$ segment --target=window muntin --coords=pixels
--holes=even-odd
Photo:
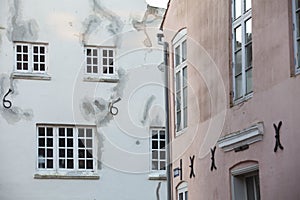
[[[14,44],[15,54],[15,71],[19,72],[34,73],[46,73],[47,67],[47,45],[45,44],[33,43],[16,43]]]
[[[95,171],[96,167],[94,138],[95,133],[95,129],[91,127],[63,126],[43,125],[39,125],[37,128],[38,142],[37,146],[38,150],[37,155],[37,168],[40,170],[45,170],[52,171],[50,170],[60,171],[64,171],[68,170],[75,171]]]
[[[233,6],[233,15],[232,13],[233,19],[232,27],[233,35],[233,82],[234,96],[234,100],[239,100],[253,92],[252,75],[252,35],[251,0],[235,0]]]
[[[115,50],[114,48],[100,47],[87,47],[89,46],[85,47],[86,64],[85,73],[88,74],[92,75],[109,76],[116,75],[115,54]]]
[[[151,170],[154,171],[165,171],[166,169],[166,139],[165,130],[163,129],[151,129],[151,152],[152,150],[151,157]]]
[[[175,108],[176,128],[176,132],[178,132],[182,130],[187,127],[187,114],[188,116],[187,107],[188,107],[187,102],[188,89],[187,80],[187,41],[185,36],[184,35],[181,39],[174,44],[174,53],[175,75],[175,96],[176,104]]]
[[[298,0],[294,0],[292,1],[293,5],[292,4],[293,12],[293,18],[294,40],[295,64],[295,72],[297,75],[300,71],[300,52],[299,54],[300,46],[300,1]]]

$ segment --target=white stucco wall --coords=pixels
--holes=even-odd
[[[143,0],[119,1],[115,0],[73,1],[1,0],[0,33],[0,94],[1,100],[8,90],[13,87],[14,93],[7,96],[12,103],[12,108],[6,109],[0,105],[0,161],[0,200],[21,199],[29,200],[40,199],[73,199],[108,200],[112,199],[133,200],[145,199],[152,200],[157,198],[157,188],[159,192],[160,199],[166,199],[166,181],[161,180],[155,181],[147,179],[150,173],[150,150],[149,131],[151,126],[165,127],[164,104],[164,72],[158,66],[162,61],[162,55],[161,46],[157,45],[156,34],[161,18],[151,14],[145,17],[147,5]],[[36,172],[36,151],[37,142],[36,123],[96,125],[99,139],[98,158],[100,162],[97,173],[101,179],[95,180],[33,179]],[[14,56],[13,41],[38,42],[48,42],[48,71],[52,80],[10,79],[14,66]],[[83,80],[87,77],[84,73],[84,45],[103,45],[116,47],[116,64],[120,72],[118,82],[94,82]],[[119,111],[118,115],[111,117],[108,121],[101,118],[107,115],[107,109],[101,112],[95,108],[94,101],[102,98],[104,105],[120,97],[121,101],[115,104]],[[92,103],[96,112],[96,116],[86,114],[83,103]],[[157,12],[161,15],[161,10],[153,9]]]

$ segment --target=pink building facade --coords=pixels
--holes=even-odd
[[[300,148],[299,144],[300,136],[298,120],[300,116],[300,105],[299,44],[299,1],[289,0],[257,1],[245,0],[203,0],[199,1],[189,0],[171,0],[168,7],[162,26],[165,42],[169,44],[169,129],[170,143],[171,199],[185,200],[190,199],[233,199],[237,200],[262,199],[300,199],[299,181],[300,177]]]

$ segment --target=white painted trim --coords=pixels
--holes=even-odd
[[[259,165],[257,164],[253,165],[243,168],[234,170],[231,171],[232,176],[236,176],[249,173],[255,171],[259,170]]]
[[[182,40],[183,37],[186,37],[187,33],[187,28],[184,28],[180,30],[175,36],[172,41],[172,44],[175,45],[178,41]]]
[[[260,122],[255,125],[240,131],[232,133],[221,138],[218,141],[219,148],[221,148],[225,151],[230,151],[237,147],[239,147],[245,145],[249,145],[256,142],[260,141],[263,139],[264,129],[263,124],[264,123]]]

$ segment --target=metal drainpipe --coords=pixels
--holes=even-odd
[[[163,43],[164,52],[164,56],[165,74],[165,101],[166,121],[166,136],[167,134],[166,140],[167,146],[166,144],[167,150],[166,148],[167,152],[167,198],[168,200],[172,200],[171,180],[171,173],[172,165],[170,157],[171,159],[171,151],[169,129],[169,97],[168,82],[169,62],[169,44],[166,42]]]
[[[166,122],[166,140],[167,146],[166,144],[167,158],[167,170],[166,168],[167,174],[167,200],[172,200],[171,181],[171,174],[172,164],[170,161],[171,155],[170,144],[169,125],[169,97],[168,82],[169,62],[169,44],[163,40],[164,36],[162,30],[160,30],[160,31],[157,35],[158,43],[159,45],[163,45],[163,50],[164,60],[165,72],[164,70],[165,76],[165,102]]]

